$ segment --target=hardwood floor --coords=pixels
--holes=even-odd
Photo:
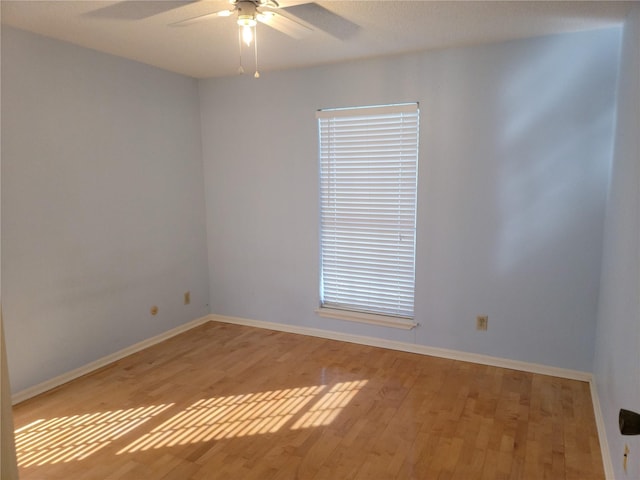
[[[109,480],[290,479],[604,479],[604,475],[589,388],[587,383],[511,370],[241,326],[210,322],[15,407],[14,418],[21,479]]]

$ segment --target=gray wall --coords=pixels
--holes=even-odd
[[[618,412],[621,407],[640,412],[640,160],[640,7],[635,7],[634,12],[628,17],[624,30],[620,79],[618,96],[619,100],[614,157],[606,222],[605,239],[594,373],[605,424],[616,478],[640,478],[640,437],[623,437],[618,430]],[[625,442],[630,446],[629,468],[627,476],[623,472],[622,463]]]
[[[13,392],[17,392],[208,313],[208,280],[198,91],[196,80],[2,26],[2,262],[2,294],[6,337]],[[190,289],[193,303],[183,306],[183,293]],[[149,315],[151,304],[160,307],[157,317]]]
[[[605,204],[612,150],[620,28],[589,32],[261,75],[259,82],[247,76],[200,81],[203,151],[206,191],[211,309],[214,313],[371,336],[586,371],[592,370],[597,311]],[[405,102],[420,101],[421,111],[416,296],[416,316],[422,327],[410,332],[320,318],[313,313],[318,304],[318,178],[315,110],[320,108]],[[489,331],[475,331],[475,315],[489,315]]]

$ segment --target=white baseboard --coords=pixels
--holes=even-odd
[[[414,353],[510,369],[564,378],[588,382],[592,379],[592,373],[520,361],[478,354],[389,340],[378,338],[355,335],[313,328],[220,315],[212,314],[207,317],[212,321],[250,326],[329,339]]]
[[[12,395],[12,404],[14,405],[66,383],[96,370],[132,354],[159,343],[163,341],[207,322],[211,320],[208,315],[181,325],[163,333],[142,341],[133,345],[66,373],[16,393]]]

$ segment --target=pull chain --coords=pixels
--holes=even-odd
[[[241,28],[238,28],[239,49],[239,63],[238,74],[241,75],[245,72],[244,71],[242,64],[242,35]]]
[[[258,43],[257,36],[257,24],[254,28],[254,51],[255,65],[255,69],[254,78],[259,78],[260,76],[258,69],[258,50],[257,43]]]

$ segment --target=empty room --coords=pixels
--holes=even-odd
[[[126,479],[640,479],[640,337],[640,2],[632,1],[244,1],[1,1],[1,305],[1,479]]]

